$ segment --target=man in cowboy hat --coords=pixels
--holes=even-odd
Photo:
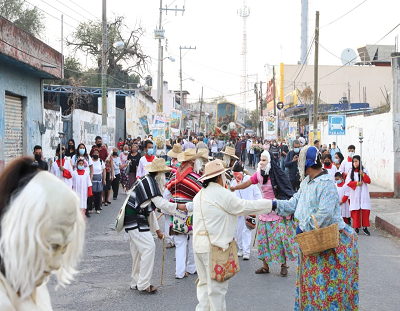
[[[236,195],[225,188],[226,179],[225,172],[230,168],[225,168],[223,162],[217,159],[206,164],[205,169],[205,173],[200,179],[203,183],[203,188],[195,197],[193,201],[193,238],[195,259],[199,280],[197,287],[197,297],[199,302],[197,306],[196,310],[226,310],[225,298],[228,288],[229,281],[219,282],[210,278],[211,270],[215,268],[210,266],[210,253],[211,245],[219,247],[224,250],[228,249],[235,236],[237,220],[237,216],[245,216],[251,214],[258,214],[271,212],[272,208],[272,201],[264,199],[256,200],[244,200],[236,197]]]
[[[203,156],[204,151],[196,153],[196,149],[188,149],[178,155],[178,160],[181,164],[176,173],[168,183],[163,197],[178,203],[187,203],[192,202],[193,198],[202,188],[202,183],[199,181],[200,173],[194,172],[194,164],[195,160]],[[196,274],[196,268],[194,260],[192,239],[190,239],[190,230],[185,233],[177,231],[174,226],[170,233],[173,234],[176,247],[175,253],[176,261],[176,278],[180,279],[185,277],[189,274]],[[187,213],[191,213],[193,211],[188,208]],[[187,255],[187,246],[188,248],[188,258]]]
[[[124,204],[125,204],[124,230],[129,237],[132,257],[133,262],[132,267],[132,280],[130,286],[131,289],[137,289],[144,293],[153,293],[158,289],[150,284],[150,280],[153,272],[155,251],[155,244],[151,232],[156,232],[159,238],[162,239],[163,235],[159,228],[156,216],[154,210],[158,208],[162,209],[173,215],[176,209],[186,210],[185,204],[172,203],[162,197],[161,191],[165,186],[165,173],[172,170],[165,165],[165,160],[161,158],[156,158],[153,162],[145,167],[147,174],[136,181]]]
[[[168,179],[172,178],[172,177],[176,172],[179,166],[180,166],[180,162],[177,159],[178,155],[182,152],[182,146],[179,144],[174,144],[172,149],[167,153],[167,155],[171,160],[166,162],[167,166],[171,167],[171,172],[167,173]],[[169,231],[170,231],[171,221],[171,215],[167,213],[167,212],[163,210],[165,222],[165,231],[164,235],[165,235],[166,248],[169,249],[175,247],[173,236],[170,236]],[[164,189],[161,191],[164,192]]]

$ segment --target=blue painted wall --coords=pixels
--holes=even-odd
[[[10,93],[13,95],[22,97],[23,109],[23,155],[32,155],[33,147],[38,144],[41,145],[41,134],[40,134],[38,122],[43,122],[43,112],[42,95],[41,78],[32,74],[32,73],[16,67],[4,61],[0,61],[0,172],[4,166],[4,147],[5,125],[5,94]]]

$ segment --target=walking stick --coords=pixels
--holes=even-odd
[[[161,217],[162,216],[164,215],[164,213],[161,213],[157,218],[157,222]]]
[[[162,266],[161,284],[162,286],[163,284],[163,278],[164,270],[165,254],[165,237],[163,234],[163,251]]]

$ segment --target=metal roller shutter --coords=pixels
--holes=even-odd
[[[21,98],[5,95],[5,150],[5,163],[6,165],[16,158],[23,156],[23,148],[22,121],[22,103]]]

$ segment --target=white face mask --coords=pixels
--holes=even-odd
[[[354,154],[354,152],[349,152],[348,155],[350,158],[353,158]]]

